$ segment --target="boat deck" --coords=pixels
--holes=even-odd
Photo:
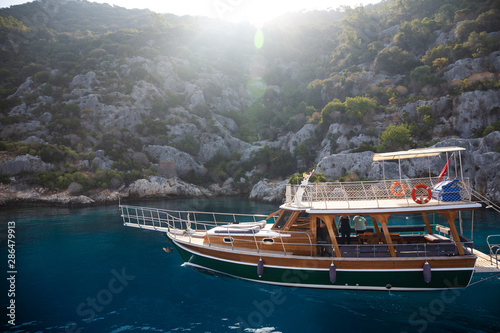
[[[474,250],[474,253],[477,257],[475,268],[475,272],[480,273],[500,273],[500,262],[486,254],[481,252],[482,251]]]
[[[422,178],[398,180],[343,182],[315,183],[304,185],[286,185],[286,200],[282,208],[295,209],[307,209],[316,211],[327,210],[333,212],[339,212],[343,211],[352,213],[352,210],[369,211],[390,211],[394,212],[403,211],[432,211],[450,209],[474,209],[481,206],[471,200],[471,192],[469,178],[449,180],[444,182],[439,182],[438,178],[433,178]]]
[[[364,212],[368,212],[376,210],[380,212],[384,210],[397,211],[433,211],[451,209],[471,209],[480,207],[480,204],[466,201],[462,201],[446,202],[438,200],[432,200],[424,205],[415,203],[411,198],[395,198],[391,199],[369,200],[330,201],[313,201],[309,203],[304,202],[299,205],[295,205],[294,203],[286,203],[281,207],[305,209],[304,208],[317,212],[324,210],[342,212],[353,214],[353,210],[359,210]]]

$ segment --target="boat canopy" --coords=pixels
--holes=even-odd
[[[411,150],[394,152],[375,154],[373,156],[373,161],[378,161],[395,160],[415,158],[420,157],[437,156],[441,153],[445,152],[449,152],[462,151],[467,149],[460,147],[439,147],[435,148],[413,149]]]

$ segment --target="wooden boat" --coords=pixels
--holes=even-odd
[[[463,234],[462,223],[473,223],[473,212],[482,205],[473,201],[469,179],[462,176],[461,153],[464,149],[459,147],[443,147],[378,154],[373,155],[373,161],[397,160],[401,171],[401,160],[409,158],[429,158],[452,153],[456,164],[454,178],[442,179],[445,169],[440,176],[412,179],[397,179],[376,181],[309,183],[307,175],[300,185],[286,185],[286,202],[270,215],[252,215],[178,211],[121,205],[121,209],[124,225],[164,232],[189,267],[212,274],[220,274],[251,281],[283,286],[335,289],[385,290],[435,290],[468,287],[475,271],[500,271],[492,246],[489,256],[474,249],[472,240]],[[338,226],[341,216],[356,220],[359,230]],[[419,225],[407,225],[407,216],[419,221]],[[463,222],[464,215],[470,216],[471,222]]]

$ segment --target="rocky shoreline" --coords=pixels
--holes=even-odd
[[[7,206],[11,207],[24,206],[50,205],[61,206],[86,206],[112,204],[124,201],[141,199],[182,198],[194,198],[235,195],[239,194],[230,187],[214,189],[207,189],[202,187],[187,183],[178,178],[166,178],[154,176],[147,179],[140,179],[132,183],[128,186],[123,186],[115,190],[106,189],[89,195],[80,194],[76,195],[72,194],[70,190],[58,191],[51,191],[47,189],[39,187],[32,187],[24,185],[0,185],[0,206]]]
[[[280,203],[284,202],[285,186],[289,180],[274,180],[264,179],[253,185],[250,193],[244,192],[240,189],[232,178],[226,180],[222,185],[212,184],[206,188],[185,182],[177,177],[166,178],[158,176],[151,176],[145,179],[136,180],[127,186],[123,185],[116,189],[108,189],[88,195],[72,192],[71,187],[67,190],[56,192],[44,188],[26,185],[21,182],[10,185],[0,185],[0,206],[45,205],[43,204],[81,206],[115,203],[122,200],[175,198],[207,198],[221,196],[248,196],[248,200],[253,200],[271,203]],[[497,170],[500,163],[500,132],[496,131],[483,138],[477,139],[468,139],[452,138],[436,144],[435,147],[452,146],[463,147],[467,149],[462,157],[464,177],[468,177],[472,188],[495,203],[500,203],[500,175]],[[337,179],[347,173],[355,173],[362,179],[379,179],[382,172],[381,162],[372,162],[372,152],[350,153],[344,152],[324,157],[318,165],[316,172],[321,172],[329,179]],[[403,178],[414,178],[420,176],[420,171],[430,169],[431,173],[438,174],[446,162],[446,157],[429,161],[425,159],[406,160],[401,163]],[[399,177],[397,163],[391,162],[386,162],[384,168],[387,179],[395,179]]]

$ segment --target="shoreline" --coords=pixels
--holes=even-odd
[[[278,183],[265,180],[258,182],[251,191],[243,191],[231,185],[224,187],[216,186],[202,187],[197,185],[186,183],[178,178],[164,178],[155,176],[148,179],[140,179],[128,185],[124,185],[117,189],[106,189],[97,191],[91,194],[73,193],[69,190],[55,191],[40,187],[34,187],[26,184],[6,185],[0,185],[0,207],[28,207],[45,206],[78,207],[94,206],[116,204],[120,202],[129,202],[135,200],[188,199],[222,197],[239,197],[254,201],[266,203],[281,203],[284,199],[284,186],[276,188],[276,184],[283,184],[283,181]]]

